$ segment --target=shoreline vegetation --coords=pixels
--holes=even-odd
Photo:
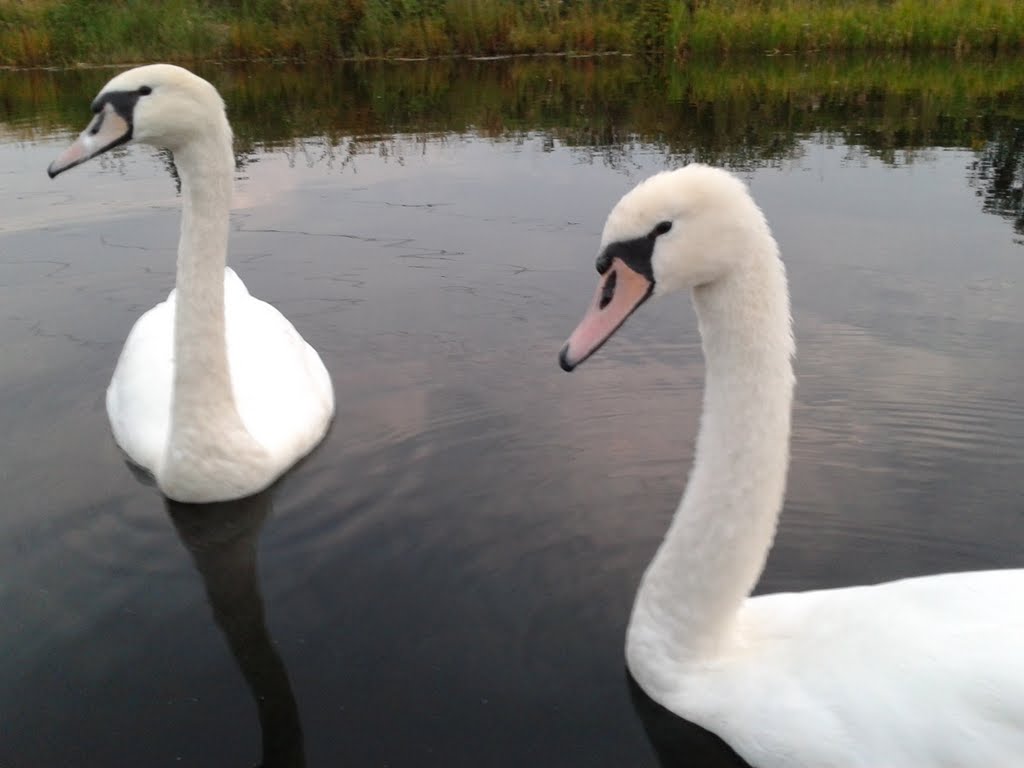
[[[317,60],[568,53],[588,54],[616,52],[666,58],[685,58],[734,54],[778,54],[824,52],[944,52],[954,55],[1024,51],[1024,3],[1019,0],[267,0],[108,0],[0,0],[0,64],[15,66],[113,64],[155,59],[184,62],[218,59],[286,58]]]

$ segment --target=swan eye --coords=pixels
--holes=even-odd
[[[672,227],[672,221],[662,221],[656,225],[649,235],[650,238],[653,239],[670,231]]]
[[[143,86],[138,89],[138,94],[143,96],[148,95],[152,93],[152,88],[149,86]]]

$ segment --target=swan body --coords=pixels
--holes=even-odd
[[[275,307],[251,296],[233,269],[225,268],[225,312],[227,349],[233,399],[246,431],[275,459],[275,463],[286,468],[295,460],[291,457],[304,455],[311,436],[295,429],[296,424],[319,424],[332,394],[331,380],[319,356]],[[157,467],[169,442],[172,389],[173,337],[176,291],[172,290],[167,299],[144,313],[130,331],[106,394],[107,410],[116,441],[141,467]],[[302,397],[290,402],[294,394],[312,388],[313,397]]]
[[[182,182],[183,212],[175,288],[166,300],[144,314],[129,333],[107,392],[106,405],[115,440],[132,461],[153,474],[161,491],[172,500],[203,503],[241,498],[263,490],[322,440],[334,413],[334,396],[330,378],[318,354],[276,308],[251,296],[238,276],[226,264],[233,159],[231,131],[219,93],[208,82],[180,67],[161,64],[134,68],[111,79],[93,102],[94,119],[76,142],[49,167],[51,177],[120,144],[135,141],[171,149]]]
[[[741,181],[721,170],[695,165],[647,178],[623,198],[607,218],[597,263],[601,278],[594,301],[560,353],[562,367],[570,371],[597,350],[648,297],[689,289],[697,312],[706,367],[703,408],[694,461],[687,487],[664,539],[642,578],[627,631],[625,659],[635,680],[651,698],[678,715],[716,733],[755,768],[1014,768],[1024,753],[1024,570],[940,574],[868,586],[749,597],[766,561],[781,510],[788,467],[794,348],[785,270],[766,221]]]

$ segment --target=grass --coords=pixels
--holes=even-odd
[[[318,59],[621,51],[667,57],[746,52],[901,51],[999,52],[1024,49],[1024,2],[1013,0],[279,0],[105,0],[0,0],[0,63],[16,65],[129,62],[154,59],[192,61],[205,59],[283,57]]]
[[[691,14],[682,4],[674,5],[670,13],[669,40],[674,50],[698,53],[760,50],[781,52],[870,50],[909,51],[944,50],[958,52],[1019,50],[1024,42],[1024,4],[1013,0],[893,0],[874,2],[851,2],[840,0],[781,0],[762,2],[743,0],[699,2]]]

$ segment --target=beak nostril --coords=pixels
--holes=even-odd
[[[612,300],[615,291],[617,280],[617,271],[611,271],[603,286],[599,303],[599,309],[603,310]]]

